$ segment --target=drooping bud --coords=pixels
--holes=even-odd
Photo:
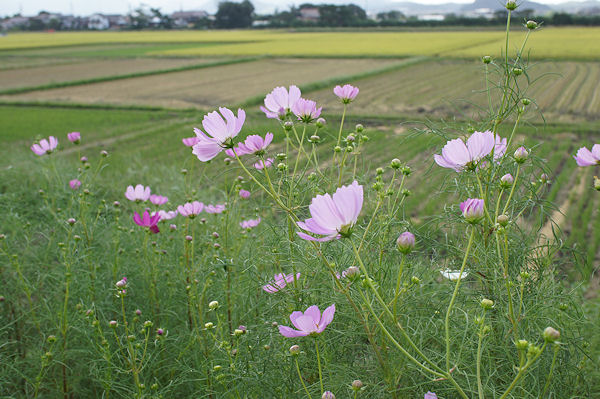
[[[398,250],[405,255],[410,253],[414,249],[415,245],[415,237],[413,233],[406,231],[399,235],[396,242]]]

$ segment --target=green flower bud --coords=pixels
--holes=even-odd
[[[210,310],[214,310],[218,308],[219,307],[219,303],[216,301],[211,301],[209,304],[209,308]]]
[[[421,281],[418,277],[414,276],[411,277],[411,282],[414,284],[419,284]]]
[[[498,216],[497,220],[500,225],[500,226],[505,227],[507,226],[509,222],[509,218],[507,215],[503,214],[502,214]]]
[[[537,22],[532,20],[528,20],[526,23],[527,30],[528,29],[533,30],[538,28],[538,24]]]
[[[511,11],[516,9],[517,7],[517,2],[514,0],[508,0],[505,5],[506,9],[511,10]]]
[[[400,160],[396,158],[394,158],[390,163],[390,167],[397,170],[398,169],[402,166],[400,165],[402,165]]]
[[[518,340],[515,344],[516,348],[520,350],[524,350],[527,349],[529,344],[527,340]]]
[[[289,348],[289,350],[290,354],[295,356],[299,354],[300,352],[300,347],[298,345],[294,345]]]
[[[208,322],[204,324],[205,329],[211,329],[215,326],[214,325],[212,322]]]
[[[278,161],[282,161],[286,159],[287,159],[287,154],[283,153],[278,153],[276,156],[276,158]]]
[[[47,338],[47,342],[49,343],[53,343],[56,342],[56,336],[52,335],[49,335]]]
[[[485,299],[482,299],[480,305],[481,303],[482,308],[488,310],[492,308],[494,304],[494,303],[492,300],[483,298]]]
[[[379,166],[376,170],[377,175],[382,175],[384,173],[384,169],[380,167]]]
[[[340,150],[342,150],[340,146],[335,146],[334,148],[334,152],[338,153],[342,151]]]
[[[222,368],[223,367],[219,365],[215,365],[213,368],[214,371],[217,372],[221,370]]]
[[[412,172],[410,167],[408,166],[404,166],[401,171],[402,171],[402,174],[406,176],[409,176],[411,173]]]
[[[525,106],[529,105],[531,102],[531,100],[526,98],[522,98],[524,99],[521,99],[521,103]]]
[[[364,128],[365,127],[361,124],[357,124],[355,127],[356,132],[359,133],[363,132]]]
[[[362,381],[357,379],[352,382],[352,389],[355,391],[359,391],[363,388],[363,384]]]
[[[513,68],[513,70],[512,70],[514,75],[516,76],[520,76],[523,72],[524,71],[520,68]]]
[[[482,59],[483,63],[486,64],[490,64],[492,60],[493,59],[489,56],[483,56]]]

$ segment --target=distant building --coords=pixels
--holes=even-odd
[[[418,16],[418,20],[425,21],[442,21],[445,19],[445,15],[441,14],[423,14],[425,15],[420,15]]]
[[[299,9],[300,17],[299,19],[303,21],[310,22],[317,22],[320,18],[320,12],[318,8],[314,7],[305,7]]]
[[[463,16],[470,18],[482,18],[491,19],[495,17],[495,10],[494,10],[490,8],[478,8],[473,10],[464,12]]]
[[[3,30],[11,30],[16,29],[23,28],[27,26],[29,22],[29,17],[28,17],[16,16],[18,17],[14,17],[3,19],[5,20],[0,21],[0,28]]]
[[[171,17],[175,26],[181,28],[193,27],[196,24],[202,20],[208,18],[208,13],[204,11],[180,11],[172,13],[170,17]]]
[[[94,14],[89,17],[88,24],[88,29],[95,30],[105,30],[109,28],[110,27],[110,23],[109,19],[105,16],[101,14]]]
[[[109,28],[112,29],[121,29],[126,27],[130,24],[130,20],[128,16],[125,16],[117,14],[113,14],[109,15],[104,15],[104,17],[108,19],[109,23]]]

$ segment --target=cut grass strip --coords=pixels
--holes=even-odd
[[[244,58],[233,59],[209,63],[205,63],[179,67],[175,68],[164,69],[119,75],[108,76],[79,80],[53,83],[35,86],[15,88],[0,91],[0,95],[6,95],[19,94],[28,92],[53,89],[90,84],[141,77],[194,70],[228,65],[255,61],[263,57],[246,57]]]

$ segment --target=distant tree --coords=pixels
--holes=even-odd
[[[392,11],[386,12],[382,12],[377,14],[377,18],[379,21],[388,22],[398,22],[406,20],[406,17],[402,12],[394,10]]]
[[[325,26],[339,27],[354,26],[360,25],[367,21],[367,16],[365,11],[360,7],[354,4],[337,6],[337,5],[326,4],[324,5],[318,6],[320,14],[319,23]]]
[[[157,27],[161,29],[172,29],[173,27],[173,19],[169,16],[170,15],[162,14],[159,8],[150,8],[151,16],[151,20],[157,19],[159,21]]]
[[[216,27],[221,29],[244,28],[251,27],[253,20],[254,7],[249,0],[245,0],[240,3],[229,1],[219,2],[218,10],[215,16],[215,23]]]
[[[144,7],[137,7],[133,13],[129,14],[130,21],[130,27],[133,29],[144,29],[149,28],[152,17]]]

